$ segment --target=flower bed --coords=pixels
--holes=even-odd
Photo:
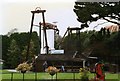
[[[45,71],[47,72],[52,76],[56,73],[60,71],[60,70],[53,66],[49,66]]]
[[[30,71],[32,67],[29,63],[28,65],[27,62],[25,62],[23,63],[18,65],[18,68],[17,66],[16,70],[22,72],[20,73],[25,73],[26,71]]]

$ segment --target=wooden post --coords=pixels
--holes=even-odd
[[[74,81],[75,81],[75,72],[73,72],[73,77]]]
[[[23,81],[24,81],[24,72],[23,74]]]
[[[37,81],[37,72],[35,70],[35,81]]]
[[[85,68],[85,62],[87,61],[83,60],[83,68]]]
[[[56,73],[56,81],[57,81],[57,71]]]
[[[13,81],[13,71],[11,74],[11,81]]]

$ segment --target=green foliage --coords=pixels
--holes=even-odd
[[[33,59],[36,54],[35,51],[36,53],[35,45],[33,41],[31,39],[30,43],[29,54],[28,58],[30,62],[32,59],[32,57]],[[27,50],[27,46],[25,46],[24,49],[21,54],[22,54],[22,61],[23,63],[26,59]]]
[[[2,34],[2,59],[4,60],[8,58],[7,56],[8,48],[10,44],[10,40],[8,36],[4,35],[4,37]],[[5,63],[4,61],[3,68],[6,68],[7,66]]]
[[[101,29],[100,31],[89,31],[81,32],[80,35],[80,41],[79,39],[77,44],[79,44],[81,53],[87,53],[91,52],[91,55],[90,56],[98,57],[102,59],[107,62],[119,64],[118,62],[120,61],[119,59],[115,59],[119,57],[120,57],[120,32],[109,33],[108,30]],[[71,34],[71,38],[69,41],[69,36],[66,36],[63,43],[63,49],[66,51],[71,51],[73,55],[77,49],[76,48],[76,42],[77,38],[76,40],[74,32],[72,36]],[[89,51],[90,50],[92,51]]]
[[[81,51],[82,52],[88,47],[89,47],[90,42],[91,44],[91,37],[94,33],[96,31],[84,31],[86,32],[81,32],[80,34],[80,38],[79,40],[75,33],[72,34],[71,37],[67,36],[65,38],[62,46],[64,47],[61,47],[67,51],[69,51],[70,50],[75,52],[77,49],[77,45]],[[68,48],[69,48],[69,49],[68,50]]]
[[[81,43],[82,41],[81,45],[83,49],[83,50],[89,46],[91,42],[92,41],[93,41],[91,37],[94,35],[95,31],[84,31],[86,32],[81,32],[80,37]]]
[[[9,60],[12,60],[13,57],[17,59],[19,58],[19,62],[16,61],[16,63],[19,63],[17,65],[22,62],[23,62],[23,58],[27,58],[26,57],[25,55],[22,55],[23,49],[25,53],[27,51],[25,51],[27,48],[29,37],[29,33],[23,32],[25,33],[14,33],[9,36],[5,35],[2,35],[2,58],[4,61],[3,68],[13,68],[14,67],[15,69],[16,65],[14,64],[13,65],[13,66],[8,65],[11,64]],[[31,50],[29,51],[33,51],[34,54],[32,55],[38,55],[39,51],[39,41],[37,32],[33,32],[32,35],[31,40],[32,38],[32,44],[33,48],[31,46],[30,50],[32,48],[33,49],[34,49],[35,50]],[[12,52],[10,50],[16,49],[11,46],[11,47],[9,46],[13,43],[10,43],[13,39],[17,42],[15,43],[19,49],[21,51],[16,52],[16,55],[11,56],[13,55],[9,53]],[[31,60],[31,53],[30,56],[29,60]],[[14,62],[15,62],[14,60],[13,64]]]
[[[20,57],[20,50],[15,40],[13,39],[10,44],[9,48],[8,49],[7,57],[8,57],[6,60],[6,64],[7,64],[9,68],[15,68],[20,62],[19,63]]]
[[[89,81],[89,71],[87,67],[83,68],[80,68],[79,72],[80,70],[80,73],[81,81]]]
[[[117,33],[112,33],[110,37],[109,38],[105,40],[105,42],[108,46],[110,50],[112,50],[111,52],[114,53],[115,56],[117,53],[120,54],[120,32],[115,32]],[[114,49],[115,50],[113,50],[113,49]],[[117,51],[118,52],[116,52],[116,51]]]
[[[10,34],[10,38],[9,36],[10,40],[14,39],[18,42],[17,43],[21,50],[24,50],[24,46],[27,46],[29,39],[29,33],[24,32],[22,33],[15,33],[11,35]],[[38,54],[39,50],[39,41],[37,32],[33,32],[32,35],[31,39],[33,40],[35,44],[36,54]]]
[[[102,3],[95,2],[89,3],[91,2],[75,2],[74,11],[76,14],[78,18],[76,19],[80,22],[85,23],[96,21],[97,21],[97,20],[102,18],[108,21],[109,22],[113,22],[111,21],[106,19],[105,17],[108,17],[112,19],[120,20],[120,14],[119,16],[120,10],[120,2],[110,2],[104,3],[100,2]],[[97,17],[93,17],[94,14],[95,16],[95,14],[99,15]],[[114,22],[113,23],[120,25],[120,23]]]

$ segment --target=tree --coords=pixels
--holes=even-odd
[[[78,34],[76,37],[76,33],[72,33],[71,36],[67,35],[64,39],[62,44],[62,48],[66,51],[69,51],[70,53],[70,51],[74,53],[74,52],[80,50],[78,51],[83,52],[86,48],[90,46],[91,38],[90,40],[91,36],[96,32],[94,31],[86,31],[84,32],[80,32],[80,39],[78,39]]]
[[[29,33],[28,32],[16,33],[18,32],[11,34],[9,37],[10,40],[15,39],[18,45],[21,50],[24,50],[24,47],[28,45],[29,35]],[[37,55],[39,52],[39,41],[37,32],[32,32],[32,37],[30,38],[34,41],[36,52]]]
[[[13,39],[10,44],[9,49],[8,47],[7,59],[5,61],[7,65],[9,68],[13,68],[17,67],[17,66],[20,62],[20,50],[16,42],[17,41]]]
[[[8,52],[9,54],[8,50],[10,47],[11,41],[13,41],[13,39],[14,39],[17,45],[21,51],[19,53],[19,61],[21,64],[22,60],[22,50],[26,49],[25,48],[25,45],[26,47],[28,45],[29,33],[28,32],[24,32],[20,33],[16,32],[17,33],[13,33],[9,36],[5,35],[2,35],[2,58],[4,61],[3,68],[9,68],[8,57]],[[37,32],[32,32],[32,36],[31,39],[32,39],[34,43],[35,54],[36,56],[39,52],[39,47],[40,49],[39,45],[39,41]],[[26,48],[27,49],[27,47]]]
[[[3,36],[2,34],[2,59],[5,61],[7,58],[7,56],[8,48],[10,44],[9,37],[6,35]],[[5,67],[7,66],[4,61],[3,65],[3,68],[7,68]]]
[[[105,3],[99,2],[90,2],[92,3],[88,2],[75,2],[74,11],[76,14],[78,18],[77,19],[79,22],[84,23],[80,26],[84,28],[84,27],[88,27],[89,24],[88,23],[95,21],[97,21],[99,19],[103,19],[109,22],[115,23],[116,24],[120,26],[120,23],[118,22],[117,21],[120,21],[120,2],[105,2],[107,3],[103,2]],[[118,20],[116,21],[112,21],[113,19],[116,20]]]
[[[107,20],[105,21],[110,22],[118,25],[120,30],[120,1],[118,2],[102,2],[104,3],[100,2],[75,2],[74,9],[73,9],[75,13],[77,16],[77,20],[82,23],[81,26],[81,28],[88,27],[91,22],[96,21],[100,19]],[[90,48],[94,47],[94,51],[93,49],[92,54],[99,57],[99,56],[103,57],[103,59],[108,61],[109,62],[114,61],[111,63],[115,62],[113,63],[117,62],[118,59],[114,59],[117,57],[120,57],[119,55],[120,53],[119,49],[120,49],[119,43],[120,37],[120,32],[119,30],[118,34],[110,34],[110,33],[107,29],[107,33],[106,30],[102,29],[99,32],[94,34],[90,40],[90,42],[92,42],[89,46]]]
[[[32,61],[32,57],[33,59],[36,54],[36,51],[34,42],[32,40],[30,41],[30,45],[29,52],[28,61]],[[26,61],[27,48],[27,46],[25,46],[23,51],[22,52],[22,62]]]

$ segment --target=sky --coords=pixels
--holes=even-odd
[[[45,15],[45,21],[50,23],[57,22],[56,25],[57,25],[59,30],[60,30],[60,35],[63,35],[67,28],[70,27],[79,27],[80,25],[80,24],[76,19],[77,17],[73,10],[75,2],[75,0],[3,0],[0,4],[0,11],[1,9],[0,18],[0,34],[6,34],[10,31],[15,28],[17,28],[17,31],[20,32],[27,32],[31,29],[30,28],[31,23],[32,15],[31,11],[35,10],[36,7],[40,7],[41,9],[46,10]],[[37,15],[35,17],[34,24],[38,25],[39,22],[42,22],[42,18],[41,14]],[[33,27],[33,31],[38,31],[38,27]]]

